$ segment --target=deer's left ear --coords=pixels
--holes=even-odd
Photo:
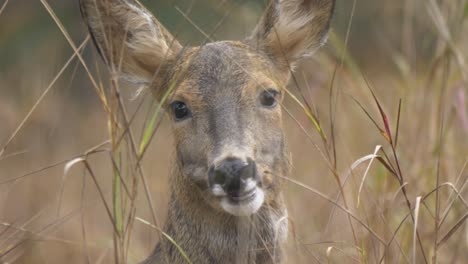
[[[310,55],[325,43],[329,29],[335,3],[335,0],[271,0],[267,9],[253,33],[247,40],[250,44],[271,56],[286,62],[293,63],[305,56]]]
[[[182,48],[180,44],[171,35],[157,20],[152,14],[135,0],[80,0],[80,6],[82,14],[100,54],[111,70],[128,79],[138,82],[145,82],[149,83],[154,81],[159,77],[154,75],[163,62],[175,56]]]

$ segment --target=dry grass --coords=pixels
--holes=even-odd
[[[468,258],[468,202],[468,104],[468,38],[468,3],[464,0],[443,1],[427,0],[405,1],[351,1],[339,4],[333,33],[326,49],[313,59],[303,63],[289,87],[289,95],[284,104],[285,120],[294,166],[292,177],[285,178],[290,227],[287,263],[465,263]],[[13,53],[0,66],[0,263],[135,263],[149,254],[158,239],[169,239],[159,232],[168,201],[167,178],[172,153],[172,141],[168,122],[164,118],[162,109],[147,95],[132,99],[136,88],[117,81],[99,62],[89,44],[78,16],[77,5],[62,4],[57,1],[39,0],[28,13],[42,13],[48,20],[46,28],[52,30],[42,46],[31,41],[15,51],[8,43],[22,27],[13,17],[21,11],[20,1],[4,1],[0,6],[0,38],[0,50],[4,44]],[[170,28],[192,43],[245,34],[258,16],[260,5],[201,0],[190,5],[186,2],[176,3],[172,14],[183,21]],[[209,26],[196,15],[209,9],[217,23]],[[67,14],[65,6],[77,13],[69,20],[60,10]],[[372,26],[366,25],[370,18],[376,21]],[[168,7],[170,1],[161,1]]]

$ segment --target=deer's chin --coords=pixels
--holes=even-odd
[[[260,209],[264,202],[265,196],[264,192],[260,187],[255,187],[254,193],[248,197],[244,199],[233,199],[230,197],[226,196],[221,199],[221,206],[226,212],[235,216],[249,216],[256,213]]]

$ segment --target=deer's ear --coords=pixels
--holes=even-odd
[[[327,36],[334,8],[335,0],[271,0],[268,7],[252,35],[248,38],[248,42],[258,49],[261,49],[269,55],[287,62],[292,63],[305,56],[310,55],[325,43]]]
[[[151,13],[135,0],[80,0],[80,7],[83,18],[87,24],[95,44],[98,50],[105,62],[111,69],[111,71],[116,72],[125,78],[139,82],[152,82],[155,73],[164,60],[169,59],[181,50],[181,45],[171,35],[155,18]]]

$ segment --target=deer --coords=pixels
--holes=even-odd
[[[310,56],[326,43],[336,0],[271,0],[250,36],[240,41],[231,40],[210,42],[196,47],[183,46],[138,0],[79,0],[82,15],[98,51],[106,65],[121,78],[144,85],[163,106],[170,119],[174,138],[175,156],[169,181],[170,197],[167,217],[163,230],[175,243],[165,239],[159,241],[153,252],[143,263],[186,263],[187,258],[193,263],[285,263],[284,248],[288,231],[288,215],[282,191],[285,179],[290,173],[291,162],[284,133],[281,107],[287,85],[299,61]],[[162,100],[168,94],[168,100]]]

